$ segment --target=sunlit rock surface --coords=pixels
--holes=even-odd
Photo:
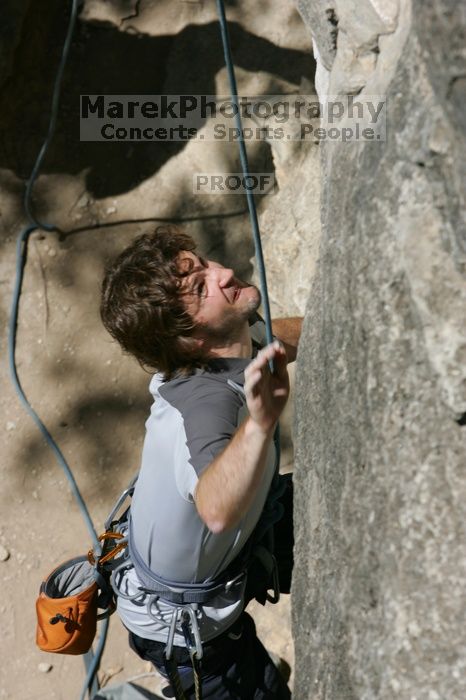
[[[403,0],[388,3],[300,0],[299,7],[313,37],[317,61],[317,86],[323,99],[332,94],[388,95],[387,142],[323,143],[321,150],[321,245],[297,364],[296,449],[296,564],[293,595],[293,617],[296,657],[295,697],[301,700],[393,700],[458,700],[466,696],[465,649],[465,524],[466,310],[464,193],[465,143],[465,14],[459,3]]]

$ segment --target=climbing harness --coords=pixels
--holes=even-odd
[[[262,561],[273,582],[273,595],[267,594],[267,601],[277,602],[279,598],[278,572],[273,550],[273,525],[281,516],[280,510],[279,455],[280,451],[278,428],[274,437],[277,462],[269,498],[245,557],[241,560],[233,577],[230,568],[215,581],[205,584],[181,584],[163,579],[146,567],[132,540],[130,511],[129,507],[120,518],[115,519],[116,513],[134,490],[135,479],[120,497],[105,524],[105,533],[97,537],[91,518],[73,475],[60,449],[26,397],[18,377],[15,360],[16,338],[19,304],[29,236],[37,227],[52,232],[57,227],[40,222],[34,215],[31,203],[33,187],[55,131],[62,80],[76,21],[80,0],[72,0],[67,33],[54,85],[48,133],[37,157],[27,184],[24,200],[24,208],[30,222],[18,236],[16,276],[9,327],[9,362],[12,381],[21,401],[43,435],[64,472],[86,523],[94,546],[87,557],[77,557],[57,567],[44,581],[38,601],[38,645],[60,653],[84,653],[87,673],[80,700],[84,700],[87,690],[97,691],[96,672],[104,647],[108,626],[108,617],[115,607],[113,596],[125,596],[119,585],[123,571],[133,565],[144,587],[133,598],[148,595],[147,613],[153,617],[152,606],[159,598],[173,606],[168,632],[165,654],[165,668],[177,700],[186,700],[178,670],[172,655],[174,638],[177,626],[181,629],[193,668],[196,700],[201,700],[200,665],[203,653],[198,621],[199,607],[223,591],[242,582],[247,575],[249,561],[254,556]],[[240,157],[244,178],[249,177],[249,166],[243,135],[236,82],[223,0],[217,0],[217,4],[223,48],[233,102],[236,106],[236,119]],[[273,340],[266,276],[256,209],[252,192],[248,189],[246,193],[253,235],[263,306],[267,343]],[[105,618],[95,654],[89,651],[95,633],[95,626],[97,618]],[[97,607],[105,608],[102,615],[97,614]],[[267,545],[263,544],[265,536],[269,539]]]

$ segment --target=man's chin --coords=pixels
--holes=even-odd
[[[261,304],[261,294],[257,288],[253,287],[255,294],[250,297],[247,301],[248,315],[251,316],[257,311]]]
[[[256,286],[248,284],[242,282],[241,292],[239,298],[243,297],[247,304],[248,308],[251,313],[257,310],[261,303],[261,295],[259,290]]]

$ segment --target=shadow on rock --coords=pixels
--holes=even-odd
[[[42,173],[86,173],[86,189],[97,199],[117,195],[132,189],[155,173],[170,159],[184,149],[186,142],[100,143],[79,141],[79,107],[81,94],[150,95],[162,94],[183,95],[216,94],[215,77],[224,64],[218,22],[201,25],[189,25],[176,35],[153,36],[121,32],[111,23],[78,21],[65,75],[56,134],[42,169]],[[25,21],[22,41],[17,51],[13,77],[6,82],[2,90],[3,108],[0,118],[0,167],[10,168],[20,177],[27,178],[47,130],[50,111],[51,91],[62,47],[68,13],[53,0],[47,0],[48,10],[44,12],[43,3],[33,3]],[[311,53],[278,47],[270,41],[251,34],[236,23],[229,23],[233,56],[237,66],[252,72],[265,72],[298,86],[302,77],[313,74],[314,63]],[[56,18],[50,23],[50,12]]]

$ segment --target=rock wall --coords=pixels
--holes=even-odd
[[[293,596],[293,620],[296,656],[295,697],[332,700],[425,700],[458,700],[466,695],[465,613],[464,609],[466,484],[464,473],[466,417],[466,310],[464,190],[465,146],[465,11],[455,0],[358,0],[299,0],[300,11],[311,32],[318,64],[316,81],[322,102],[329,95],[388,95],[387,142],[323,143],[321,150],[322,179],[320,256],[308,304],[297,369],[296,442],[296,562]]]

